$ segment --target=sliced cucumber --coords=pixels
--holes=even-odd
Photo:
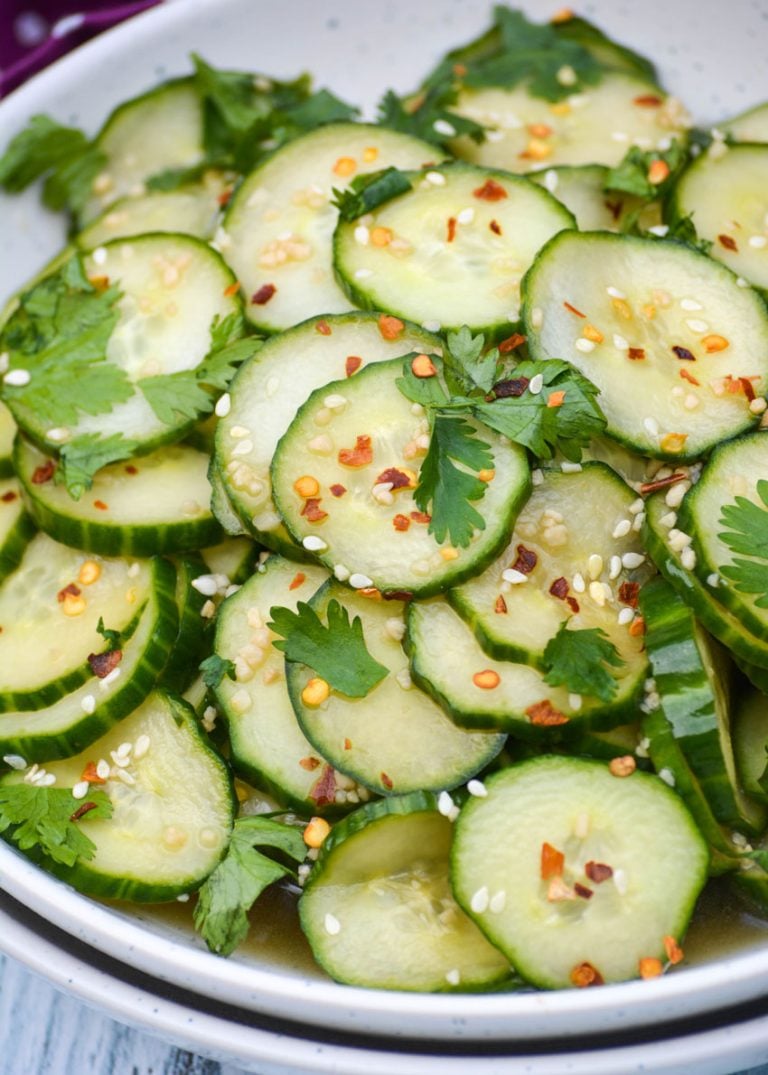
[[[719,128],[732,139],[737,142],[760,143],[768,143],[768,102],[764,102],[720,124]]]
[[[429,427],[396,386],[404,364],[396,359],[369,365],[349,379],[333,382],[311,393],[277,446],[272,465],[273,496],[289,532],[337,576],[354,586],[426,596],[476,572],[497,552],[529,487],[529,472],[524,450],[484,428],[480,435],[493,451],[493,475],[481,500],[475,502],[485,521],[485,530],[476,530],[465,548],[438,545],[428,528],[429,518],[418,511],[413,494],[418,466],[426,450],[416,443]],[[302,498],[295,483],[306,478],[318,492]],[[409,483],[396,489],[386,475],[395,468]],[[358,449],[362,441],[367,445],[360,456],[348,454]],[[318,515],[306,510],[309,503],[317,507]],[[325,450],[317,452],[318,436]]]
[[[718,157],[704,152],[690,165],[675,186],[670,210],[673,217],[692,215],[698,236],[711,242],[710,255],[728,266],[731,270],[764,290],[768,288],[768,145],[734,145]]]
[[[409,324],[392,339],[383,334],[378,315],[353,313],[313,319],[271,339],[239,370],[230,387],[231,406],[228,415],[220,420],[216,431],[215,462],[229,501],[248,531],[264,545],[295,559],[300,553],[281,521],[271,495],[270,468],[275,449],[296,413],[298,407],[313,390],[354,375],[365,366],[413,351],[441,354],[441,340]],[[318,428],[317,455],[328,454],[322,429]]]
[[[317,750],[338,769],[367,787],[385,795],[421,790],[436,790],[458,786],[484,768],[501,750],[505,736],[488,732],[470,732],[458,728],[432,699],[412,685],[407,659],[398,641],[405,631],[403,602],[370,599],[353,592],[332,581],[323,586],[309,603],[323,620],[330,599],[337,599],[348,611],[351,618],[360,617],[367,647],[371,655],[390,672],[365,698],[351,699],[335,691],[317,707],[304,702],[302,695],[306,684],[316,674],[304,665],[287,663],[286,672],[291,700],[304,733]]]
[[[679,102],[645,79],[619,72],[606,72],[599,83],[560,102],[550,103],[545,98],[532,96],[524,86],[508,89],[498,88],[462,89],[453,110],[492,129],[489,137],[479,145],[466,136],[453,141],[452,146],[458,156],[486,167],[501,168],[516,172],[529,172],[545,165],[618,164],[632,144],[649,151],[667,146],[670,138],[684,133],[689,121]]]
[[[768,311],[756,292],[739,287],[729,270],[691,248],[675,242],[599,233],[565,233],[555,238],[544,249],[524,281],[525,325],[533,358],[557,357],[570,361],[600,388],[600,402],[608,422],[608,433],[640,453],[663,459],[693,460],[716,444],[754,425],[757,417],[746,394],[728,391],[728,385],[749,377],[754,394],[761,395],[768,387]]]
[[[511,174],[452,163],[409,175],[413,189],[371,211],[365,223],[339,221],[334,240],[334,265],[339,281],[354,304],[366,309],[382,309],[420,323],[435,320],[445,329],[457,329],[466,324],[474,331],[497,336],[518,320],[520,308],[520,281],[540,247],[557,232],[574,227],[573,216],[547,192]]]
[[[0,479],[0,582],[18,567],[29,542],[36,532],[36,528],[24,509],[19,482],[14,478]]]
[[[158,687],[181,695],[198,673],[199,664],[205,655],[210,638],[211,619],[202,614],[208,598],[199,588],[201,581],[208,583],[211,579],[204,560],[199,554],[188,553],[177,560],[176,599],[178,611],[178,632],[164,669],[158,681]]]
[[[246,537],[247,533],[239,517],[236,513],[230,501],[225,488],[224,483],[214,459],[211,459],[208,471],[208,477],[211,487],[211,509],[213,514],[226,534],[231,537]]]
[[[116,239],[153,232],[177,232],[207,239],[213,236],[221,209],[221,201],[227,186],[224,177],[219,173],[211,172],[204,182],[194,184],[171,191],[150,191],[139,196],[121,198],[78,234],[76,241],[80,249],[89,250]]]
[[[179,698],[159,691],[153,693],[130,716],[80,754],[66,760],[47,763],[45,769],[56,777],[56,786],[76,788],[86,770],[103,762],[109,776],[95,785],[105,791],[113,804],[112,818],[90,821],[86,813],[78,825],[96,846],[92,860],[79,859],[72,868],[52,866],[53,872],[92,896],[158,902],[195,890],[215,867],[226,849],[233,821],[234,801],[231,778],[223,760],[210,748],[198,728],[193,709]],[[73,797],[73,814],[87,799],[87,788],[81,802]]]
[[[252,575],[258,555],[258,548],[249,538],[239,537],[237,538],[226,538],[217,545],[202,549],[201,553],[207,567],[212,574],[225,575],[231,584],[242,584]]]
[[[13,474],[12,451],[17,428],[11,412],[5,404],[0,402],[0,479],[9,477]]]
[[[639,675],[624,676],[616,696],[609,704],[590,698],[576,699],[564,688],[550,688],[541,672],[528,665],[495,660],[484,653],[468,626],[442,597],[422,602],[410,602],[407,615],[407,648],[411,658],[411,671],[415,682],[434,698],[458,725],[483,729],[497,728],[520,738],[549,741],[577,728],[606,728],[633,717],[641,684]],[[546,709],[551,724],[543,725],[539,715]]]
[[[35,710],[0,713],[0,755],[18,754],[30,762],[69,756],[83,749],[143,702],[164,667],[178,633],[178,615],[175,596],[175,569],[169,561],[157,558],[146,566],[139,564],[139,574],[129,578],[125,592],[126,600],[140,592],[132,584],[148,570],[152,581],[143,611],[129,638],[121,647],[122,657],[110,674],[101,676],[93,675],[79,686],[53,703]],[[100,651],[104,649],[103,640],[99,639]]]
[[[14,460],[30,514],[40,528],[56,540],[105,555],[139,556],[193,550],[221,538],[220,526],[210,511],[211,488],[207,476],[209,456],[186,445],[165,446],[151,454],[104,467],[95,475],[91,489],[76,502],[54,479],[54,461],[25,438],[19,437],[15,445]]]
[[[509,975],[508,962],[486,939],[453,899],[447,874],[452,824],[438,812],[435,796],[416,792],[368,804],[334,826],[310,875],[299,904],[302,927],[317,960],[335,980],[362,987],[430,991],[477,988],[498,982]]]
[[[333,278],[331,252],[332,235],[339,213],[331,201],[334,188],[343,190],[354,177],[391,166],[403,169],[417,168],[435,157],[434,146],[401,133],[368,124],[331,123],[289,142],[247,177],[232,198],[224,220],[225,242],[220,246],[250,299],[245,306],[249,318],[261,331],[277,332],[315,315],[343,312],[352,308]]]
[[[620,981],[638,976],[640,959],[665,959],[665,937],[681,940],[707,872],[708,850],[683,802],[657,776],[637,771],[625,778],[613,776],[605,763],[544,755],[493,775],[486,783],[487,796],[470,798],[459,813],[451,857],[452,879],[457,901],[523,976],[542,989]],[[560,875],[541,876],[545,844],[565,856]]]
[[[640,591],[640,605],[646,624],[646,644],[661,706],[673,734],[717,820],[735,830],[758,833],[765,827],[766,809],[745,795],[737,777],[730,728],[730,672],[725,655],[697,624],[692,613],[665,580],[655,578]]]
[[[574,216],[579,229],[583,231],[602,230],[614,232],[623,231],[625,222],[640,209],[643,203],[639,198],[616,191],[605,191],[609,169],[603,166],[586,164],[575,166],[562,165],[530,173],[529,178],[546,189],[561,201]],[[661,213],[658,203],[652,203],[640,213],[639,224],[644,229],[661,224]]]
[[[768,698],[760,691],[752,690],[743,694],[736,703],[733,718],[733,746],[739,779],[746,793],[764,803],[768,803],[768,781],[765,776],[768,769]]]

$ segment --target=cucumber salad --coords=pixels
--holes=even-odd
[[[193,54],[190,72],[119,106],[94,137],[38,114],[1,150],[0,183],[11,194],[40,179],[44,206],[69,214],[69,245],[7,303],[0,317],[0,834],[45,869],[93,897],[143,902],[186,901],[210,951],[227,956],[247,939],[250,912],[269,885],[283,886],[319,966],[338,982],[380,989],[437,991],[581,988],[661,975],[686,960],[685,933],[706,885],[765,918],[768,906],[768,103],[706,130],[661,86],[650,62],[567,10],[542,25],[499,6],[486,33],[446,55],[410,94],[383,93],[375,122],[312,81],[217,69]]]

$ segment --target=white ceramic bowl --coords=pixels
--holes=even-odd
[[[37,870],[7,845],[0,843],[0,886],[50,922],[99,949],[158,978],[252,1011],[347,1031],[429,1039],[510,1042],[605,1033],[690,1016],[768,994],[768,938],[746,952],[680,971],[662,979],[583,991],[500,995],[417,995],[368,991],[339,986],[304,972],[242,955],[225,962],[203,951],[199,941],[138,911],[112,910],[94,903]],[[143,15],[97,39],[38,76],[0,105],[0,145],[5,145],[31,115],[46,110],[62,121],[95,130],[113,105],[165,77],[188,70],[187,53],[197,48],[213,63],[290,77],[305,68],[346,99],[361,103],[369,113],[384,88],[409,89],[440,54],[484,27],[490,10],[486,0],[384,0],[366,5],[358,0],[272,0],[181,0]],[[718,2],[596,0],[585,5],[583,13],[657,62],[667,87],[684,98],[700,122],[711,122],[755,104],[768,86],[768,5],[765,0]],[[0,265],[0,299],[13,292],[63,244],[63,223],[41,209],[34,190],[17,198],[0,197],[3,256]],[[539,19],[550,15],[558,5],[527,0],[519,5]],[[11,943],[0,932],[0,948]]]

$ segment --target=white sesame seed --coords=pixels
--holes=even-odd
[[[395,678],[399,686],[404,690],[409,690],[413,687],[412,678],[409,669],[406,667],[396,674]]]
[[[358,225],[354,230],[354,238],[357,243],[361,245],[368,245],[370,238],[370,231],[365,225]]]
[[[588,557],[587,566],[588,574],[590,579],[594,580],[598,579],[603,570],[604,564],[603,557],[599,554],[593,553]]]
[[[362,280],[371,278],[374,274],[373,270],[369,268],[358,268],[353,274],[355,279]]]
[[[591,353],[595,348],[595,344],[593,341],[583,337],[579,337],[575,342],[575,348],[582,353]]]
[[[487,886],[483,886],[473,893],[470,902],[470,908],[474,913],[481,914],[487,910],[489,902],[489,892]]]
[[[216,612],[216,606],[212,600],[208,599],[203,605],[200,611],[200,617],[210,619],[214,617]]]
[[[442,326],[440,321],[436,320],[428,320],[421,323],[424,330],[429,332],[436,333],[440,331]]]
[[[581,694],[571,692],[568,696],[568,703],[571,710],[577,712],[582,708],[582,698]]]
[[[442,119],[438,119],[432,125],[435,132],[446,137],[455,137],[456,133],[455,127],[447,121]]]
[[[556,76],[558,82],[564,86],[570,86],[575,85],[578,80],[577,74],[572,66],[568,65],[563,65],[558,69]]]
[[[341,925],[338,919],[332,914],[329,912],[324,915],[324,928],[327,933],[332,936],[338,935],[341,929]]]
[[[513,568],[507,568],[502,573],[502,579],[507,582],[513,585],[519,585],[528,582],[528,575]]]
[[[30,383],[31,377],[29,371],[19,368],[11,370],[4,375],[3,382],[12,387],[24,387]]]
[[[72,795],[74,799],[79,800],[83,799],[88,793],[90,787],[89,782],[84,780],[76,783],[72,789]]]
[[[749,403],[749,408],[750,412],[757,415],[762,414],[766,411],[768,404],[764,398],[760,397],[757,397]]]
[[[344,564],[336,564],[333,569],[333,573],[336,579],[341,582],[347,581],[350,577],[351,572],[349,570]]]
[[[709,330],[709,325],[705,320],[693,318],[688,318],[685,322],[687,326],[692,332],[699,333],[703,333]]]
[[[634,618],[634,612],[632,608],[627,607],[622,609],[618,614],[617,621],[620,626],[625,626],[632,622]]]
[[[446,981],[451,985],[456,986],[460,983],[461,977],[459,969],[454,968],[446,972],[445,977]]]
[[[36,786],[45,787],[53,786],[56,782],[56,778],[55,774],[46,772],[45,770],[41,770],[35,781]]]
[[[474,779],[467,782],[467,791],[473,796],[483,798],[488,794],[487,789],[482,781]]]
[[[746,289],[751,286],[747,280],[743,277],[739,276],[736,281],[738,287]]]
[[[393,482],[384,482],[375,484],[372,489],[371,494],[374,500],[378,503],[387,506],[394,503],[394,496],[392,492],[393,486]]]
[[[530,379],[528,386],[528,391],[535,396],[541,392],[543,385],[543,376],[540,372]]]
[[[553,193],[557,190],[559,179],[558,173],[553,169],[549,169],[544,176],[544,187],[551,193]]]
[[[576,573],[572,579],[572,587],[576,593],[584,593],[586,589],[585,581],[581,573]]]
[[[222,418],[226,417],[230,412],[231,406],[231,397],[229,393],[224,393],[217,401],[214,410],[217,417]]]
[[[598,581],[592,581],[589,586],[589,596],[597,605],[601,607],[605,605],[605,591],[602,584]]]
[[[682,481],[671,486],[667,491],[665,497],[665,502],[668,507],[673,508],[677,508],[681,503],[685,494],[690,486],[690,483]]]
[[[438,812],[443,816],[447,817],[452,809],[454,805],[453,799],[448,792],[443,790],[439,794],[437,802]]]
[[[582,466],[580,463],[565,461],[561,463],[561,473],[578,473],[582,471]]]
[[[434,171],[426,172],[425,178],[427,182],[434,186],[444,186],[446,182],[445,176],[441,173]]]
[[[680,561],[683,567],[687,570],[693,570],[696,565],[696,553],[691,547],[687,547],[681,552]]]
[[[405,634],[406,629],[404,620],[399,617],[391,617],[386,620],[385,625],[385,632],[388,637],[395,641],[401,641]]]
[[[668,529],[674,527],[677,520],[677,516],[675,512],[668,512],[659,519],[659,524]]]
[[[321,538],[315,535],[307,535],[302,541],[302,545],[307,551],[316,552],[321,552],[327,550],[328,546],[326,542]]]
[[[106,691],[111,685],[119,679],[122,674],[122,669],[119,667],[115,667],[107,676],[99,680],[99,687],[102,691]]]
[[[199,576],[192,580],[191,585],[196,591],[205,596],[212,597],[217,593],[218,587],[216,580],[213,575],[208,574]]]
[[[765,248],[768,243],[768,237],[761,235],[754,235],[749,238],[748,243],[751,247],[758,249]]]
[[[611,297],[616,299],[625,300],[627,296],[624,292],[614,286],[610,285],[606,288],[607,294]]]
[[[635,552],[627,552],[622,557],[622,563],[623,567],[629,570],[634,569],[642,565],[646,560],[645,555]]]
[[[619,868],[615,868],[613,871],[612,880],[617,891],[622,895],[627,892],[627,880],[625,871]]]
[[[234,457],[237,457],[249,454],[253,449],[253,442],[249,439],[242,439],[232,449],[230,454]]]
[[[143,734],[137,738],[133,753],[134,760],[139,760],[145,756],[149,750],[151,742],[149,735]]]
[[[611,556],[609,570],[609,580],[615,580],[620,575],[622,568],[621,557],[615,554]]]
[[[617,524],[612,533],[613,539],[618,539],[626,536],[630,533],[632,525],[631,521],[627,519],[623,519]]]
[[[543,483],[544,478],[543,471],[539,468],[535,468],[537,469],[532,470],[531,475],[532,485],[537,486]]]
[[[615,347],[620,350],[628,350],[629,346],[629,342],[621,335],[617,333],[613,333],[613,342]]]
[[[712,588],[716,588],[719,584],[719,575],[714,572],[708,575],[706,579],[707,584]]]
[[[373,582],[367,575],[360,573],[352,573],[349,578],[349,584],[355,589],[363,589],[373,587]]]
[[[538,307],[534,307],[531,313],[531,325],[535,328],[542,328],[544,317],[543,310]]]
[[[506,903],[506,891],[502,889],[495,893],[489,900],[488,909],[491,913],[498,914],[504,911]]]
[[[321,434],[308,441],[307,448],[315,454],[324,455],[330,454],[333,450],[333,443],[330,437],[325,434]]]
[[[103,266],[107,260],[107,250],[103,247],[98,247],[93,250],[91,256],[94,263],[99,266]]]
[[[659,225],[655,225],[648,228],[648,231],[652,234],[658,237],[664,237],[668,234],[669,230],[669,226],[661,224]]]
[[[665,767],[659,770],[658,773],[659,778],[663,780],[669,787],[674,787],[676,782],[674,774],[671,769]]]
[[[459,224],[465,225],[473,222],[475,217],[475,211],[473,207],[466,207],[459,212],[456,219]]]
[[[659,430],[658,422],[652,417],[645,417],[643,420],[643,426],[647,433],[648,433],[652,436],[658,436]]]
[[[694,299],[685,297],[680,302],[680,307],[684,310],[690,312],[699,311],[703,309],[703,305]]]
[[[129,567],[127,572],[128,578],[136,578],[140,573],[141,569],[141,565],[135,560]]]

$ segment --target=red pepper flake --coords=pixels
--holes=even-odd
[[[251,302],[256,305],[266,305],[272,298],[277,290],[276,285],[269,283],[263,285],[252,295]]]
[[[413,480],[409,474],[395,467],[391,467],[384,470],[377,478],[375,483],[391,483],[393,489],[398,489],[408,487],[414,485]]]
[[[590,861],[585,864],[585,873],[589,880],[596,884],[600,884],[609,879],[613,876],[613,870],[611,866],[593,861]]]
[[[304,503],[301,513],[310,523],[318,523],[323,521],[327,516],[326,512],[320,508],[321,498],[307,498]]]
[[[580,606],[576,598],[572,596],[567,596],[565,600],[572,612],[576,615],[580,610]]]
[[[618,221],[623,208],[623,203],[621,200],[613,201],[605,200],[603,204],[605,207],[611,214],[613,220]]]
[[[750,378],[746,377],[740,377],[734,378],[729,374],[724,379],[724,386],[727,392],[731,394],[743,393],[750,402],[755,399],[755,392]]]
[[[643,616],[637,616],[635,618],[629,627],[628,632],[631,637],[638,637],[645,634],[645,622]]]
[[[306,580],[306,574],[302,572],[297,572],[293,579],[289,585],[289,590],[294,590],[300,587]]]
[[[684,952],[673,937],[668,935],[664,937],[663,941],[666,954],[669,961],[672,965],[676,965],[682,961],[684,957]]]
[[[582,962],[574,967],[570,973],[570,980],[573,985],[579,988],[585,988],[604,984],[604,980],[601,974],[593,965],[588,962]]]
[[[101,292],[106,291],[109,286],[110,281],[108,275],[97,275],[88,278],[90,283],[96,290]]]
[[[500,354],[508,354],[512,352],[522,345],[526,340],[526,336],[519,333],[513,333],[513,334],[500,342],[498,346],[498,350]]]
[[[102,777],[98,774],[96,762],[90,761],[86,764],[79,780],[92,784],[105,784],[107,779]]]
[[[97,808],[97,804],[93,802],[88,801],[81,804],[69,817],[70,822],[76,822],[93,810]]]
[[[5,503],[10,503],[18,498],[18,494],[14,490],[10,490],[4,493],[0,499]]]
[[[634,104],[641,107],[657,107],[663,104],[663,99],[657,95],[651,94],[637,95],[633,100]]]
[[[717,238],[720,243],[724,248],[734,252],[738,252],[738,247],[736,241],[730,236],[726,234],[720,234]]]
[[[452,68],[453,72],[458,78],[462,78],[466,75],[468,70],[466,66],[462,63],[456,62],[458,63],[454,63]]]
[[[342,484],[336,483],[329,487],[331,492],[334,497],[338,498],[342,496],[346,493],[347,489]]]
[[[575,882],[573,887],[576,894],[583,899],[591,899],[594,893],[592,889],[578,882]]]
[[[549,593],[553,596],[559,599],[564,600],[568,594],[569,588],[569,583],[565,577],[559,577],[553,582],[549,588]]]
[[[339,450],[338,456],[338,460],[340,464],[353,468],[360,468],[370,464],[373,459],[373,451],[371,441],[371,437],[367,435],[358,435],[356,438],[356,444],[354,448],[343,448]]]
[[[100,499],[93,500],[93,506],[99,510],[104,511],[108,510],[108,505]]]
[[[492,178],[488,178],[482,186],[473,191],[473,195],[478,199],[493,202],[499,201],[507,198],[508,194],[504,187],[502,186]]]
[[[496,398],[518,398],[522,396],[530,383],[529,378],[523,376],[516,378],[503,380],[494,385],[493,389],[493,393]]]
[[[456,233],[457,222],[455,217],[449,217],[447,221],[447,234],[446,241],[449,243],[454,241]]]
[[[345,738],[343,744],[344,750],[350,750],[352,747],[352,742],[349,738]]]
[[[680,377],[696,387],[700,386],[700,382],[685,368],[680,368],[679,373]]]
[[[689,349],[678,345],[673,345],[672,350],[678,359],[688,361],[696,361],[695,357]]]
[[[543,699],[542,701],[535,703],[527,708],[525,712],[532,724],[540,726],[558,726],[569,722],[569,718],[564,714],[555,708],[548,699]]]
[[[240,286],[239,282],[235,281],[226,287],[223,292],[224,297],[231,297],[238,293]]]
[[[502,235],[502,229],[499,223],[494,219],[492,219],[489,224],[489,227],[492,232],[497,235]]]
[[[310,791],[308,797],[318,805],[327,805],[332,804],[335,800],[335,794],[337,789],[336,780],[336,774],[334,768],[330,764],[326,764],[321,775]]]
[[[575,315],[580,318],[585,318],[586,315],[574,306],[568,302],[564,300],[563,304],[565,308]]]
[[[395,340],[401,335],[405,327],[404,322],[398,318],[390,315],[382,314],[379,318],[378,325],[381,336],[386,340]]]
[[[431,515],[423,512],[416,511],[412,511],[410,514],[410,518],[415,522],[425,524],[429,524],[431,521]]]
[[[229,202],[232,196],[233,192],[233,188],[228,188],[220,193],[217,197],[217,202],[222,208],[226,206]]]
[[[637,347],[628,347],[628,358],[633,361],[644,360],[646,357],[645,349]]]
[[[437,374],[437,369],[432,360],[427,354],[418,354],[411,360],[411,372],[418,378],[425,379],[433,377]]]
[[[56,469],[56,462],[52,459],[45,460],[47,461],[34,469],[31,479],[32,484],[43,484],[52,479]]]
[[[560,851],[547,842],[543,842],[541,847],[540,864],[540,875],[542,880],[548,880],[554,877],[562,877],[564,868],[565,858],[564,853]]]
[[[320,334],[326,336],[330,336],[332,333],[332,329],[325,320],[319,320],[315,326],[315,330]]]
[[[362,363],[362,357],[350,355],[346,358],[345,365],[345,372],[347,377],[352,376],[360,367]]]
[[[639,583],[626,581],[621,583],[618,594],[619,600],[622,604],[635,608],[638,608],[638,596],[640,588]]]
[[[663,972],[663,966],[660,960],[656,957],[643,957],[639,960],[638,967],[639,977],[646,980],[660,976]]]
[[[392,790],[393,786],[393,781],[386,772],[382,771],[380,774],[380,778],[382,783],[388,790]]]
[[[396,531],[402,532],[406,532],[409,528],[411,524],[411,520],[406,516],[402,514],[396,514],[393,519],[393,526]]]
[[[102,679],[106,678],[119,664],[122,659],[122,650],[112,650],[97,654],[89,653],[87,660],[92,672],[97,678]]]
[[[358,595],[368,599],[379,601],[383,599],[383,595],[379,589],[375,587],[364,587],[356,590]]]
[[[563,405],[566,395],[565,389],[551,392],[548,396],[546,406],[549,408],[558,408]]]
[[[658,490],[667,488],[686,478],[685,474],[680,472],[676,472],[664,478],[642,484],[639,491],[643,497]]]
[[[750,378],[744,377],[740,377],[739,380],[742,386],[743,392],[749,402],[753,401],[756,397],[754,389]]]
[[[299,762],[300,767],[307,771],[313,771],[319,767],[322,763],[319,759],[313,756],[307,756],[300,759]]]
[[[506,614],[508,610],[506,602],[503,595],[499,595],[495,602],[494,609],[495,613],[500,614]]]
[[[129,464],[124,467],[126,473],[132,476],[138,474],[138,469],[134,464]]]
[[[81,592],[80,588],[74,583],[69,583],[57,593],[57,600],[59,603],[63,603],[67,596],[79,596]]]
[[[413,598],[413,593],[409,591],[399,590],[385,592],[381,595],[385,601],[391,601],[410,602]]]
[[[529,549],[522,544],[518,544],[516,549],[517,557],[511,568],[526,575],[531,573],[535,568],[538,562],[538,554],[533,550]]]

